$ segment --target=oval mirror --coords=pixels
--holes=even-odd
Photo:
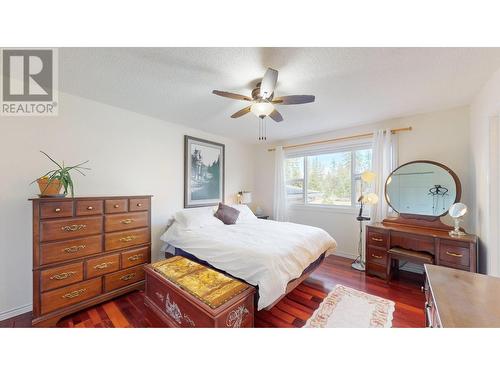
[[[439,163],[430,161],[415,161],[403,165],[394,170],[388,178],[385,187],[385,194],[388,204],[398,213],[405,215],[418,215],[438,217],[446,215],[451,205],[452,205],[460,200],[461,190],[460,182],[456,174],[449,168]]]

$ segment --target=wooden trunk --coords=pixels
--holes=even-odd
[[[254,300],[255,288],[248,285],[239,293],[218,307],[213,308],[208,305],[154,270],[152,265],[145,266],[146,281],[145,304],[148,314],[152,315],[155,321],[159,321],[161,325],[171,327],[196,328],[248,328],[254,326]]]

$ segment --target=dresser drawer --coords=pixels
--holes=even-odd
[[[148,228],[139,229],[120,232],[110,233],[105,234],[105,251],[109,251],[129,247],[146,243],[150,242],[150,232]]]
[[[40,247],[40,264],[43,265],[62,261],[66,261],[98,253],[102,251],[102,238],[101,234],[96,236],[92,236],[79,239],[43,244]]]
[[[144,271],[143,266],[139,266],[127,269],[110,274],[104,277],[104,288],[106,292],[116,289],[144,280]]]
[[[117,199],[113,200],[105,200],[105,213],[120,213],[127,212],[128,210],[128,200],[126,199]]]
[[[148,211],[150,207],[149,208],[149,204],[150,200],[147,198],[134,198],[129,200],[129,211]]]
[[[101,278],[85,281],[41,294],[41,313],[45,314],[63,307],[73,305],[85,300],[92,298],[101,294],[102,288]]]
[[[119,214],[109,215],[105,216],[105,232],[122,231],[136,228],[147,227],[149,222],[149,216],[147,212],[138,212],[134,213]]]
[[[467,243],[456,242],[450,241],[442,241],[440,245],[439,256],[440,261],[444,262],[448,264],[455,265],[463,267],[469,267],[470,263],[470,250]]]
[[[149,247],[144,247],[136,249],[127,251],[121,253],[121,262],[122,268],[126,268],[141,264],[148,262],[149,254]]]
[[[367,244],[370,245],[379,247],[384,248],[386,248],[388,237],[388,233],[384,231],[376,231],[370,228],[369,228],[367,232]]]
[[[40,218],[43,219],[53,218],[72,217],[73,215],[73,201],[57,201],[55,202],[44,202],[40,204]]]
[[[87,279],[96,277],[113,272],[120,270],[120,258],[119,254],[113,254],[96,258],[90,259],[85,262],[86,266],[86,272],[85,274]]]
[[[103,213],[103,201],[101,200],[79,200],[81,201],[76,201],[76,214],[77,216],[100,215]]]
[[[387,252],[384,250],[377,249],[369,246],[367,249],[366,254],[366,261],[371,263],[380,265],[385,266],[387,263]]]
[[[40,279],[41,285],[41,290],[44,291],[61,287],[78,282],[83,280],[83,264],[84,263],[81,262],[53,268],[42,271]]]
[[[102,231],[103,221],[103,217],[87,217],[89,218],[66,219],[61,219],[46,221],[42,221],[40,224],[40,241],[48,241],[72,238],[77,237],[81,237],[89,235],[98,234]]]

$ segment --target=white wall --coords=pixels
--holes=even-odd
[[[399,133],[399,164],[421,159],[437,161],[446,165],[456,172],[461,181],[463,194],[461,201],[470,206],[472,205],[471,177],[469,167],[470,154],[469,145],[469,106],[464,106],[444,111],[418,115],[385,121],[378,123],[349,128],[338,131],[304,138],[289,140],[285,144],[293,144],[364,133],[377,129],[395,128],[413,126],[413,131]],[[355,220],[356,210],[347,210],[341,211],[324,208],[317,208],[305,207],[290,210],[290,221],[317,226],[322,228],[329,232],[338,242],[338,249],[337,254],[349,257],[355,257],[357,252],[359,226]],[[264,208],[266,212],[272,213],[273,199],[274,166],[273,162],[274,154],[267,151],[267,147],[259,147],[256,151],[254,199],[254,204],[259,205]],[[464,223],[465,228],[470,230],[471,226],[468,220]],[[446,221],[450,223],[449,217]]]
[[[492,275],[500,276],[500,251],[497,240],[500,228],[492,220],[490,213],[495,214],[500,207],[490,209],[493,204],[490,187],[499,182],[491,176],[495,166],[491,165],[491,159],[494,152],[498,152],[498,142],[495,150],[491,148],[490,140],[490,123],[494,123],[493,118],[500,116],[500,70],[498,70],[483,87],[477,95],[471,105],[471,125],[470,129],[471,149],[471,179],[475,181],[475,188],[473,198],[474,203],[472,212],[475,220],[475,230],[480,238],[480,269]],[[499,191],[493,194],[493,198],[498,197]]]
[[[75,174],[76,195],[117,195],[152,194],[152,221],[153,259],[158,258],[160,245],[159,237],[172,213],[183,207],[183,158],[184,134],[191,135],[226,144],[226,201],[234,200],[236,192],[242,189],[253,190],[253,150],[251,146],[189,128],[66,94],[60,93],[59,117],[0,117],[0,174],[2,178],[0,188],[0,320],[31,309],[32,295],[32,231],[31,204],[26,200],[37,193],[37,186],[28,184],[50,168],[50,164],[38,150],[44,150],[56,158],[70,164],[90,159],[88,166],[92,168],[86,177]]]

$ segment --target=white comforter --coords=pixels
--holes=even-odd
[[[326,232],[319,228],[299,224],[279,222],[268,220],[254,220],[233,225],[209,226],[193,229],[187,229],[176,222],[161,236],[162,240],[173,246],[180,248],[219,269],[259,287],[259,293],[258,310],[262,309],[270,305],[285,293],[288,282],[300,276],[304,270],[324,252],[330,253],[334,251],[337,245],[334,239]]]

